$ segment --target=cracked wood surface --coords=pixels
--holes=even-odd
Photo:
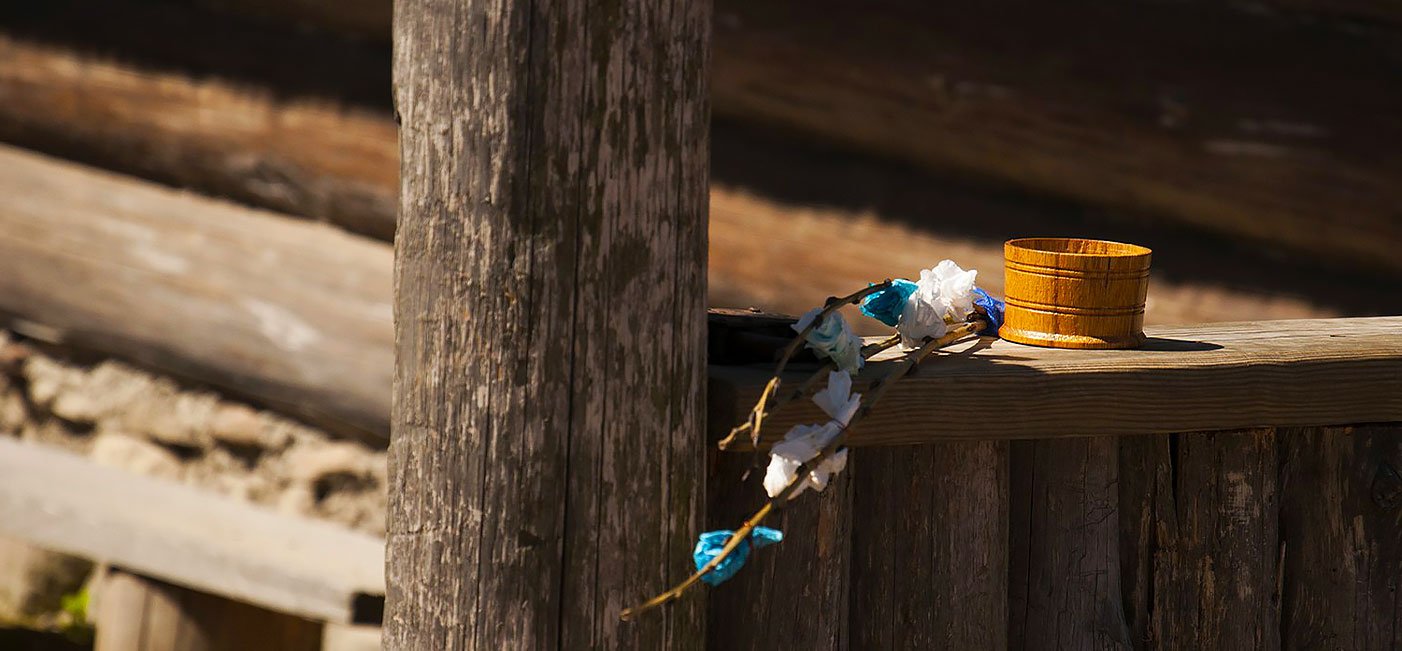
[[[703,599],[696,595],[625,625],[619,611],[671,586],[692,572],[689,550],[702,524],[703,495],[709,28],[709,2],[536,3],[512,0],[408,0],[395,3],[395,91],[401,130],[401,200],[395,264],[396,364],[391,443],[385,646],[390,649],[613,648],[700,648],[704,640]]]

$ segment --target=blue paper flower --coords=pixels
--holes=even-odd
[[[701,580],[709,585],[716,586],[733,577],[744,565],[752,548],[760,548],[783,541],[783,533],[775,529],[760,526],[753,529],[749,537],[744,541],[726,558],[710,571],[702,576]],[[693,553],[693,559],[698,572],[718,555],[734,532],[730,530],[719,530],[702,533],[699,537]]]
[[[988,317],[989,326],[977,334],[985,336],[998,336],[999,329],[1004,321],[1005,302],[995,298],[982,289],[975,287],[973,291],[975,295],[974,305],[981,307]]]
[[[861,305],[861,312],[865,315],[893,327],[897,325],[908,299],[917,289],[916,283],[903,279],[894,279],[890,287],[868,296],[863,301]]]

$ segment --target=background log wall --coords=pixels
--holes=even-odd
[[[739,578],[710,592],[710,648],[758,649],[795,641],[816,649],[905,648],[1116,649],[1396,649],[1402,642],[1402,527],[1402,424],[1296,429],[1272,429],[1011,442],[1005,467],[990,441],[854,449],[848,476],[820,496],[805,495],[778,521],[790,539],[754,556]],[[748,455],[725,455],[710,476],[713,498],[759,494],[757,479],[737,485]],[[735,499],[712,513],[711,525],[731,527],[743,509]],[[996,550],[988,559],[970,558],[983,548]],[[970,582],[987,578],[984,591],[970,589]],[[997,547],[999,530],[1007,531],[1006,544]]]

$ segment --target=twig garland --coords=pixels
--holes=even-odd
[[[685,591],[698,584],[703,576],[717,567],[747,540],[753,530],[775,511],[783,508],[789,500],[807,479],[810,473],[843,447],[847,431],[851,425],[866,416],[891,385],[903,377],[935,350],[947,346],[988,327],[986,318],[975,317],[971,320],[951,329],[939,338],[929,339],[918,349],[906,356],[898,369],[875,381],[870,385],[868,398],[851,420],[817,455],[800,465],[794,476],[778,494],[771,498],[738,529],[733,533],[719,552],[692,575],[674,587],[637,606],[623,610],[620,615],[622,620],[629,621],[641,613],[677,600]],[[797,346],[791,344],[755,409],[752,418],[761,412],[772,387],[777,392],[779,374]],[[854,296],[859,300],[877,287],[890,285],[890,280],[837,301],[849,300]],[[753,440],[758,447],[758,429],[762,414],[755,420]],[[806,328],[794,341],[802,342],[808,332]],[[829,300],[829,308],[819,317],[827,315],[835,303]]]
[[[790,360],[805,343],[809,333],[821,325],[824,319],[844,306],[858,304],[868,296],[890,288],[893,282],[890,278],[882,282],[873,284],[864,289],[840,298],[830,297],[822,311],[818,313],[806,327],[799,331],[797,335],[784,350],[773,374],[746,421],[753,445],[758,446],[762,422],[769,410],[769,401],[776,394],[782,383],[782,374]],[[736,427],[718,446],[723,450],[733,445],[735,439],[744,429]],[[803,386],[809,386],[814,381],[811,377]]]
[[[792,392],[773,398],[764,414],[759,418],[765,418],[789,402],[799,399],[808,394],[815,384],[836,367],[832,361],[828,361],[806,379]],[[717,445],[723,451],[730,449],[739,435],[751,430],[757,420],[753,412],[750,419],[732,429],[728,436]],[[900,343],[900,335],[893,335],[886,339],[864,346],[862,352],[863,359],[867,359]],[[751,439],[757,449],[758,443],[758,435]]]

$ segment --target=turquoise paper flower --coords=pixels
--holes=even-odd
[[[749,537],[744,541],[726,558],[710,571],[701,576],[701,580],[711,586],[716,586],[733,577],[744,565],[752,548],[756,549],[780,542],[784,539],[782,532],[771,528],[759,526],[753,529]],[[693,553],[693,559],[697,572],[718,555],[734,532],[730,530],[719,530],[702,533],[699,537]]]
[[[865,315],[892,327],[897,325],[904,310],[908,299],[917,290],[917,284],[906,279],[894,279],[890,287],[868,296],[863,301],[861,305],[861,312]]]

